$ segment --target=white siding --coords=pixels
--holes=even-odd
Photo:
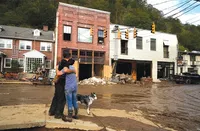
[[[175,73],[177,72],[176,61],[178,52],[178,43],[177,36],[172,34],[163,33],[157,32],[154,34],[152,34],[150,30],[147,30],[137,29],[137,36],[143,37],[143,49],[136,49],[136,38],[133,38],[133,29],[134,27],[119,26],[120,29],[125,29],[120,31],[122,32],[121,38],[124,39],[125,39],[125,33],[124,33],[127,28],[129,28],[128,50],[128,55],[121,55],[120,39],[116,39],[117,33],[113,33],[112,30],[113,29],[115,25],[111,24],[110,27],[111,31],[110,32],[110,57],[112,60],[117,53],[118,59],[137,60],[153,61],[151,62],[154,64],[156,64],[156,65],[151,66],[154,68],[152,72],[152,76],[155,81],[156,81],[157,75],[157,64],[158,61],[167,62],[174,62],[175,64]],[[164,58],[163,53],[163,43],[164,41],[168,41],[169,47],[169,58]],[[154,51],[150,50],[150,39],[152,38],[156,39],[156,51]],[[155,77],[154,75],[155,73]]]

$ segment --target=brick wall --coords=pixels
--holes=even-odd
[[[91,9],[82,7],[67,5],[69,4],[59,4],[58,11],[58,23],[58,51],[58,55],[57,60],[59,61],[62,55],[62,48],[69,48],[76,49],[100,51],[104,51],[105,53],[105,62],[104,64],[108,65],[109,63],[109,36],[110,18],[110,14],[107,12]],[[78,35],[78,27],[82,27],[87,28],[93,27],[94,30],[93,41],[92,43],[84,43],[78,42],[77,37],[78,39],[77,33]],[[64,41],[63,38],[63,31],[64,25],[70,25],[72,28],[72,32],[71,41]],[[107,34],[107,38],[104,39],[104,45],[98,44],[98,37],[97,32],[98,34],[98,29],[103,29],[106,28],[108,33]]]

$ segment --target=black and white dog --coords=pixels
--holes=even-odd
[[[95,93],[94,92],[89,95],[85,95],[77,94],[77,102],[80,102],[81,104],[85,104],[87,108],[87,113],[89,116],[90,112],[90,106],[93,102],[96,98],[97,100],[97,97]]]

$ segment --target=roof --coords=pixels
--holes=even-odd
[[[6,56],[6,54],[4,52],[0,51],[0,56]]]
[[[46,56],[44,54],[36,50],[32,50],[23,54],[25,57],[34,58],[44,58]]]
[[[36,30],[31,28],[18,27],[12,26],[0,25],[1,29],[2,29],[4,30],[0,31],[0,38],[9,38],[13,39],[13,38],[17,39],[32,40],[46,41],[50,42],[54,42],[53,33],[53,31],[47,31],[39,30],[41,31],[41,35],[37,37],[33,36],[33,30]]]
[[[179,51],[180,54],[183,55],[181,54],[190,55],[198,55],[199,56],[200,55],[200,51],[193,51],[189,52],[185,51]]]
[[[105,11],[96,9],[89,8],[81,6],[74,5],[70,4],[66,4],[66,3],[59,2],[59,6],[60,5],[66,6],[79,9],[83,9],[92,11],[102,13],[109,14],[110,16],[110,12]]]

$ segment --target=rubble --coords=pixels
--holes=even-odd
[[[121,83],[123,84],[128,83],[132,83],[136,82],[132,79],[131,75],[125,74],[127,75],[123,74],[116,74],[116,75],[112,77],[113,78],[107,80],[103,78],[99,78],[93,77],[86,79],[85,79],[81,81],[80,80],[78,84],[83,85],[99,85],[114,84]]]
[[[83,85],[101,85],[112,84],[116,84],[116,83],[109,81],[111,80],[107,80],[103,78],[90,77],[92,78],[85,79],[81,81],[80,80],[78,84]]]
[[[124,74],[117,74],[112,77],[112,81],[118,83],[122,83],[123,84],[128,83],[132,83],[136,82],[133,80],[131,75],[126,74],[122,73]]]

